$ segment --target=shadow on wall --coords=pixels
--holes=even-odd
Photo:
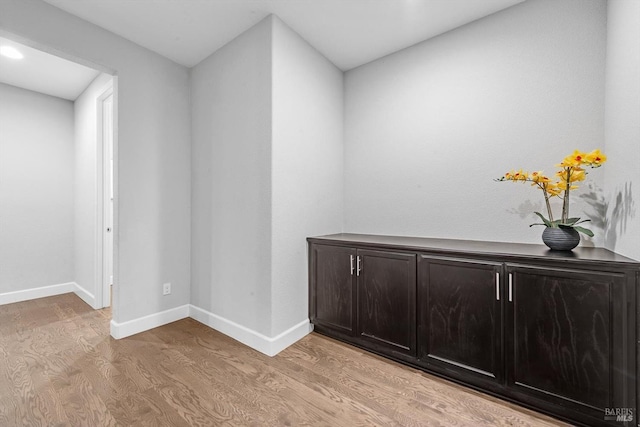
[[[604,236],[604,246],[615,251],[618,236],[625,232],[629,221],[635,217],[635,203],[632,197],[632,183],[626,182],[622,188],[616,191],[609,201],[604,197],[602,189],[593,184],[589,184],[589,192],[580,195],[579,197],[591,208],[591,212],[585,212],[585,215],[590,219],[593,226],[603,230]]]
[[[519,205],[515,208],[509,209],[507,211],[508,213],[516,215],[523,219],[529,217],[533,218],[533,221],[538,221],[538,218],[532,215],[533,212],[542,212],[546,209],[543,203],[539,202],[535,203],[530,200],[526,200]]]

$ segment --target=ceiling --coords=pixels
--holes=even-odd
[[[234,38],[270,14],[275,14],[342,70],[348,70],[516,4],[525,0],[179,0],[44,0],[48,3],[95,24],[188,67],[194,66]]]
[[[346,71],[521,2],[525,0],[82,0],[43,0],[48,3],[95,24],[188,67],[194,66],[218,49],[269,15],[274,13],[342,70]],[[16,60],[0,56],[0,82],[74,101],[100,72],[95,70],[1,37],[0,44],[14,46],[24,54],[24,59]]]
[[[0,82],[14,86],[73,101],[77,98],[99,73],[98,71],[21,44],[4,38],[0,37],[0,46],[13,46],[25,56],[21,59],[13,59],[0,55]]]

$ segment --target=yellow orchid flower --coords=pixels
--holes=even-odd
[[[586,172],[582,169],[577,169],[577,168],[572,171],[570,179],[571,182],[582,181],[586,180]]]
[[[532,186],[536,186],[545,191],[547,190],[547,184],[551,181],[547,176],[543,175],[543,171],[535,171],[531,173],[531,177],[530,181],[532,181]]]
[[[596,149],[591,152],[587,154],[586,153],[585,159],[586,163],[588,163],[592,166],[597,167],[601,166],[605,161],[606,163],[607,157],[602,153],[601,153],[599,149]]]
[[[574,150],[574,152],[563,160],[563,162],[567,162],[573,166],[580,166],[585,161],[586,155],[585,153],[578,150]]]
[[[580,181],[584,181],[586,178],[586,173],[584,169],[576,167],[577,168],[567,168],[557,172],[556,175],[560,177],[565,182],[568,180],[571,182]],[[568,175],[570,178],[568,179]]]
[[[560,181],[556,184],[559,189],[563,191],[565,191],[569,188],[569,190],[573,190],[578,188],[578,186],[576,185],[570,185],[572,186],[568,187],[567,184],[566,180],[561,180],[563,181]]]
[[[536,171],[531,173],[531,180],[535,183],[541,183],[550,182],[549,178],[543,174],[543,171]]]
[[[509,172],[505,173],[503,180],[518,181],[527,181],[528,179],[528,173],[526,172],[521,169],[517,171],[513,170]]]
[[[562,192],[563,191],[559,189],[557,185],[550,183],[549,183],[546,188],[547,193],[551,196],[560,196],[560,195]]]
[[[520,169],[520,170],[514,173],[513,176],[513,180],[516,181],[526,181],[528,178],[528,173]]]

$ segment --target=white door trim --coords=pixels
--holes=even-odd
[[[104,111],[104,101],[112,95],[112,113],[111,134],[114,163],[114,174],[115,176],[115,148],[116,140],[115,113],[116,109],[114,85],[115,76],[97,99],[96,160],[96,243],[95,253],[96,279],[96,308],[103,308],[111,305],[110,290],[111,281],[110,274],[106,267],[108,263],[108,233],[107,229],[111,195],[109,178],[110,162],[109,146],[105,142]],[[114,243],[111,247],[113,265],[115,262],[115,219],[111,218],[111,232]],[[113,215],[115,218],[115,206],[116,197],[114,176],[114,186],[113,192],[114,202]],[[112,269],[114,276],[113,281],[115,286],[115,264]]]

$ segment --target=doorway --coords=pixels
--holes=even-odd
[[[4,163],[12,167],[2,167],[4,186],[0,186],[1,211],[11,214],[1,216],[0,263],[3,273],[0,277],[0,304],[15,302],[73,292],[94,309],[112,306],[112,285],[117,288],[117,239],[114,232],[117,226],[117,102],[117,79],[114,72],[81,59],[53,53],[51,49],[18,37],[0,34],[0,46],[11,46],[20,56],[0,60],[0,86],[6,96],[0,97],[0,107],[11,113],[0,137]],[[26,241],[26,236],[33,236],[33,241]]]

